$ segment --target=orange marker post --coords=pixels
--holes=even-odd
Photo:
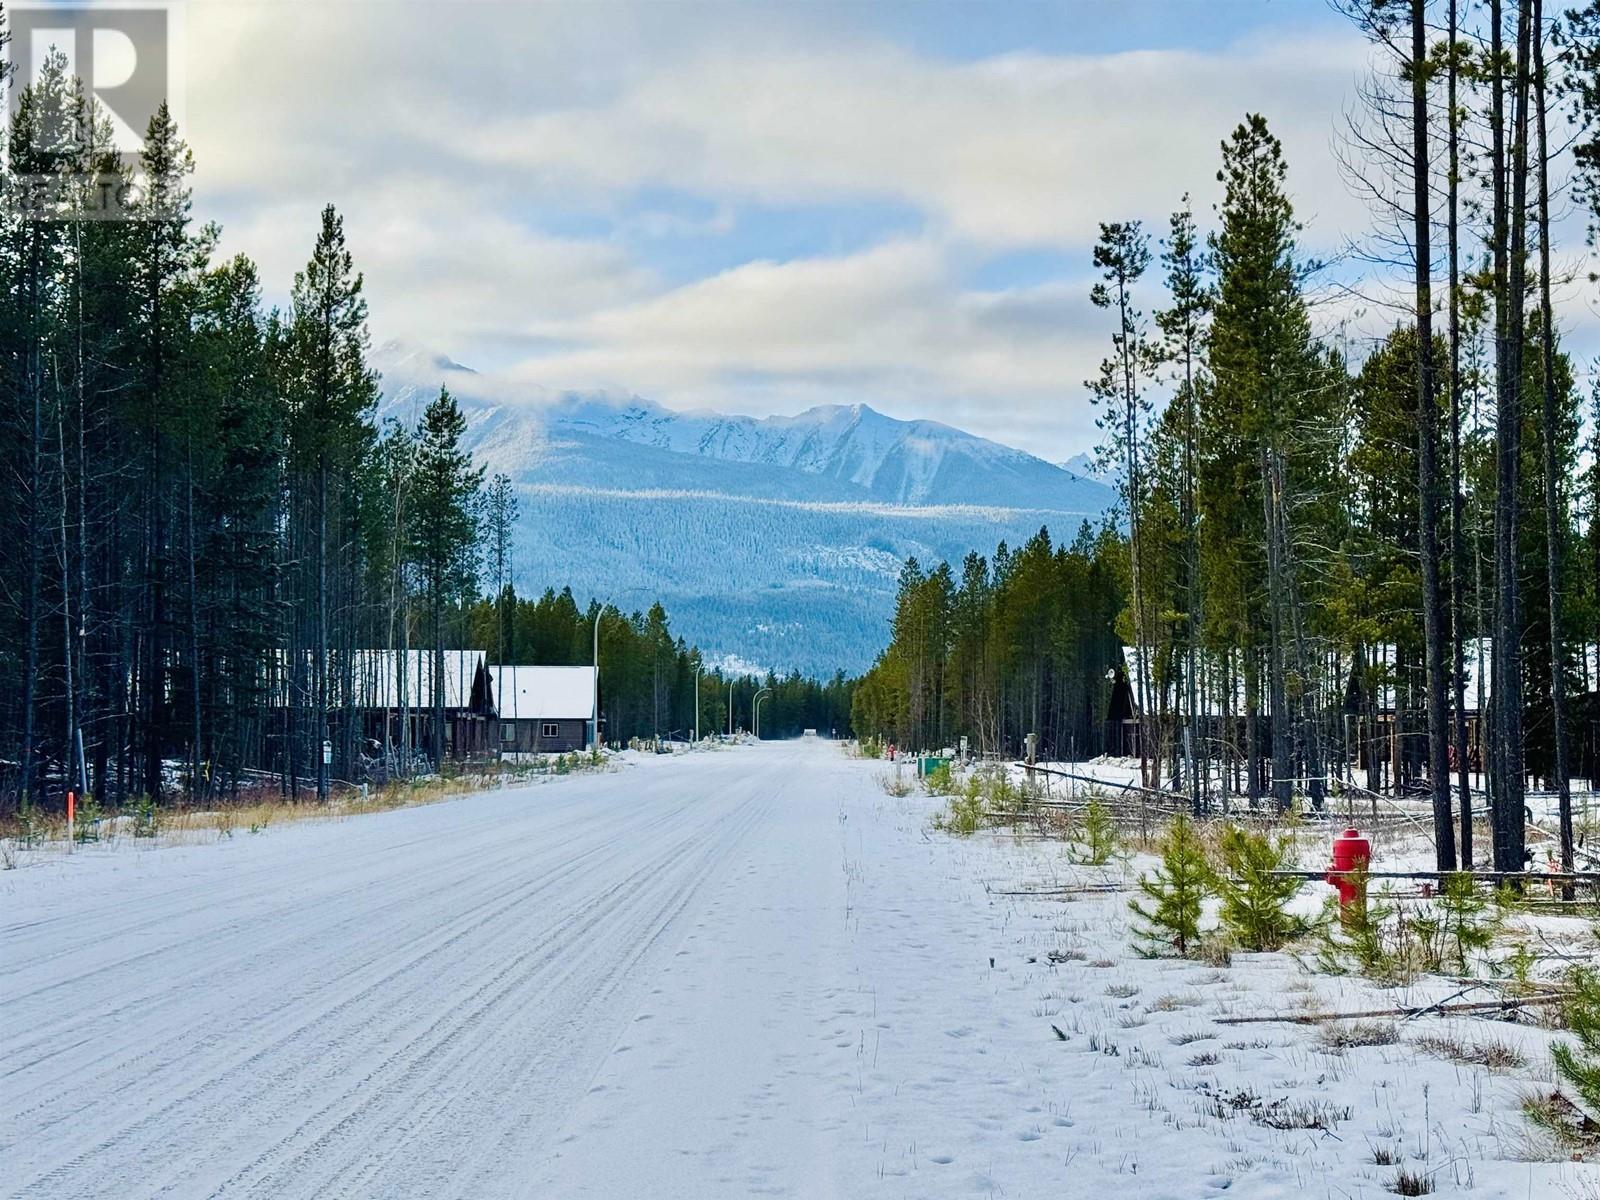
[[[75,793],[69,789],[66,794],[67,838],[68,844],[67,849],[70,854],[73,850],[74,840],[75,802]]]

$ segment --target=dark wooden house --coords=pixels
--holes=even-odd
[[[484,755],[493,751],[494,702],[486,668],[486,653],[481,650],[448,650],[443,653],[443,670],[440,674],[433,650],[357,650],[351,662],[351,685],[360,732],[369,748],[384,746],[386,729],[390,746],[401,746],[404,726],[410,725],[411,745],[424,753],[431,744],[431,727],[435,714],[436,685],[442,691],[445,753],[456,758]]]

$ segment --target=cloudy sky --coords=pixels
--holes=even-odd
[[[368,283],[374,339],[403,338],[540,387],[631,391],[669,404],[762,414],[862,400],[895,415],[937,418],[1057,459],[1093,445],[1093,418],[1083,384],[1109,344],[1108,317],[1087,303],[1097,222],[1138,217],[1158,231],[1187,190],[1205,222],[1217,197],[1218,144],[1246,111],[1263,111],[1285,143],[1309,249],[1331,255],[1371,221],[1336,167],[1337,138],[1369,59],[1363,40],[1322,0],[1100,0],[868,3],[487,3],[470,0],[190,0],[186,18],[186,113],[198,163],[197,212],[224,224],[224,248],[256,257],[276,301],[308,253],[321,204],[337,205]],[[1391,319],[1348,299],[1324,306],[1322,320],[1371,330]],[[1593,316],[1578,302],[1565,309],[1579,327]]]

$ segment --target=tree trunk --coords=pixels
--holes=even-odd
[[[37,679],[41,625],[41,557],[39,545],[40,504],[39,494],[42,472],[43,365],[40,343],[40,275],[42,271],[38,241],[43,232],[37,225],[29,235],[28,308],[29,337],[25,378],[31,415],[27,478],[21,482],[26,497],[25,538],[24,648],[22,670],[22,714],[19,810],[26,815],[34,798],[34,781],[36,773],[35,716],[38,693]]]
[[[1542,1],[1533,0],[1533,44],[1539,149],[1538,174],[1538,216],[1540,231],[1540,284],[1543,416],[1544,493],[1553,729],[1553,774],[1558,800],[1561,865],[1564,871],[1574,870],[1573,819],[1568,760],[1563,611],[1562,555],[1565,525],[1558,452],[1559,417],[1554,378],[1554,350],[1555,336],[1550,277],[1551,267],[1547,127],[1547,89],[1543,45]]]
[[[442,768],[444,740],[444,662],[442,598],[442,590],[436,582],[432,588],[431,602],[434,638],[434,665],[432,685],[432,702],[433,716],[431,741],[435,770]]]
[[[1432,335],[1430,173],[1426,59],[1425,0],[1412,0],[1412,93],[1414,248],[1416,271],[1418,470],[1420,560],[1421,564],[1427,716],[1428,781],[1433,809],[1437,868],[1451,871],[1456,867],[1455,844],[1448,763],[1448,717],[1444,610],[1438,563],[1437,424]]]
[[[1525,287],[1527,92],[1527,77],[1530,24],[1529,0],[1519,4],[1513,103],[1513,140],[1510,169],[1511,199],[1507,212],[1504,173],[1496,171],[1496,229],[1497,285],[1503,282],[1497,304],[1498,371],[1496,539],[1496,624],[1493,695],[1498,727],[1499,769],[1496,780],[1494,813],[1495,847],[1494,864],[1497,870],[1521,870],[1524,865],[1524,767],[1520,582],[1518,577],[1522,351],[1524,336],[1523,301]],[[1505,165],[1503,134],[1497,118],[1494,145],[1497,169]],[[1498,118],[1503,88],[1496,45],[1495,110]],[[1509,216],[1510,246],[1503,240]]]
[[[1281,526],[1280,522],[1281,504],[1273,462],[1275,452],[1264,444],[1260,451],[1260,469],[1268,579],[1270,636],[1268,674],[1272,759],[1272,793],[1278,812],[1287,811],[1291,805],[1293,788],[1292,746],[1288,716],[1284,640],[1284,599]]]
[[[328,510],[327,499],[329,470],[324,449],[319,452],[316,506],[316,623],[314,647],[312,699],[315,709],[313,725],[314,733],[311,751],[315,762],[316,796],[320,803],[328,799],[328,771],[324,760],[323,745],[329,737],[327,718],[327,650],[328,640],[327,585],[327,532]]]
[[[1448,0],[1447,110],[1448,152],[1447,205],[1450,371],[1450,474],[1451,496],[1450,544],[1450,591],[1454,717],[1453,738],[1457,762],[1460,820],[1460,860],[1463,870],[1472,867],[1472,802],[1466,719],[1464,641],[1466,566],[1463,525],[1465,513],[1461,455],[1461,391],[1459,273],[1459,154],[1460,134],[1457,107],[1458,70],[1456,52],[1458,33],[1458,0]]]

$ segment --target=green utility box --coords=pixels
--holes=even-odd
[[[941,766],[948,766],[950,762],[949,758],[934,756],[925,756],[918,759],[918,772],[919,778],[926,778]]]

